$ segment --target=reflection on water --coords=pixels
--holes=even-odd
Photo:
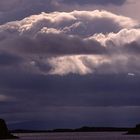
[[[125,132],[95,132],[97,133],[89,132],[77,132],[73,133],[36,133],[20,134],[13,134],[19,136],[21,140],[140,140],[140,135],[125,135],[124,136]]]

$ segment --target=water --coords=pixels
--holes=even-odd
[[[19,136],[21,140],[140,140],[140,135],[125,135],[124,136],[125,132],[95,132],[97,133],[89,132],[76,132],[74,133],[31,133],[25,134],[27,133],[23,134],[15,134],[13,135]]]

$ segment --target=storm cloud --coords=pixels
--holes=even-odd
[[[83,125],[93,125],[100,126],[105,125],[116,126],[128,125],[131,126],[139,120],[139,98],[140,100],[139,91],[139,84],[138,84],[140,80],[139,76],[133,78],[133,77],[126,75],[90,75],[83,76],[77,75],[68,75],[63,77],[57,76],[52,76],[32,75],[26,74],[23,75],[16,73],[17,78],[15,80],[14,76],[9,79],[9,86],[7,83],[5,88],[10,90],[4,90],[4,88],[1,84],[1,90],[6,97],[2,103],[1,101],[0,111],[1,109],[1,116],[8,120],[10,128],[27,128],[41,129],[63,127],[75,127]],[[124,118],[129,117],[130,121],[128,123]],[[116,116],[120,111],[122,115],[117,117]],[[13,99],[7,99],[11,94]],[[104,116],[104,121],[98,116]],[[37,124],[38,124],[35,128],[33,124]],[[102,123],[97,124],[98,121]],[[136,114],[137,118],[134,118]],[[109,121],[110,119],[115,121]],[[9,75],[6,76],[9,77]]]
[[[137,62],[139,59],[137,55],[133,55],[139,50],[139,40],[140,32],[138,28],[138,22],[130,18],[116,15],[106,11],[97,11],[83,11],[63,12],[43,13],[38,15],[34,15],[26,18],[20,21],[11,22],[4,25],[0,26],[0,50],[7,52],[11,52],[18,56],[18,53],[20,53],[20,57],[24,58],[23,65],[27,67],[30,67],[31,71],[35,68],[35,72],[39,71],[45,74],[60,74],[60,75],[72,73],[83,74],[87,74],[97,72],[105,73],[108,72],[115,73],[128,72],[132,64],[132,58]],[[139,66],[132,68],[136,74],[139,70]],[[133,45],[133,41],[137,43],[137,45]],[[133,49],[133,54],[132,53],[132,47]]]
[[[106,125],[108,121],[110,126],[113,126],[114,120],[117,126],[125,125],[129,126],[138,121],[140,115],[138,112],[140,104],[139,101],[140,98],[139,93],[140,71],[139,57],[140,45],[140,35],[139,22],[133,19],[121,15],[117,15],[103,10],[87,11],[75,11],[69,12],[43,12],[36,15],[32,15],[21,20],[6,23],[0,26],[0,110],[0,115],[7,120],[11,128],[26,128],[27,123],[29,128],[33,128],[33,123],[40,124],[34,129],[47,128],[54,128],[58,126],[67,127],[76,127],[80,125],[93,123],[99,125]],[[115,1],[106,1],[106,4],[123,4]],[[131,114],[128,119],[131,119],[130,123],[125,119],[128,114]],[[115,117],[118,112],[124,115]],[[100,119],[99,116],[104,116],[104,121]],[[6,11],[13,7],[7,7]],[[47,122],[47,127],[43,121]],[[138,118],[134,118],[136,114]],[[96,122],[103,122],[99,124]],[[101,2],[100,4],[105,4]]]

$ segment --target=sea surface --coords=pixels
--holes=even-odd
[[[125,132],[75,132],[73,133],[30,133],[26,134],[28,133],[22,134],[13,134],[20,137],[20,140],[140,140],[140,135],[125,135]]]

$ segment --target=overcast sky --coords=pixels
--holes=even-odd
[[[5,119],[11,129],[21,128],[30,129],[45,129],[79,127],[84,125],[97,126],[133,126],[137,123],[140,123],[140,85],[139,87],[140,79],[140,22],[139,11],[140,2],[136,0],[51,0],[0,0],[0,117]]]

